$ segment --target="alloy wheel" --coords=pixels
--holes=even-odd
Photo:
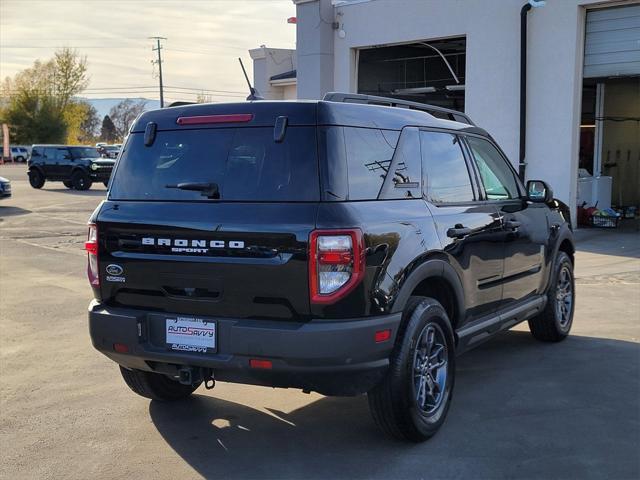
[[[414,356],[413,366],[414,380],[414,392],[417,405],[427,415],[432,414],[439,408],[445,395],[448,371],[448,350],[446,338],[441,328],[436,324],[430,323],[425,326],[417,340]]]

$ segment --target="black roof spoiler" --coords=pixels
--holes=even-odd
[[[438,106],[392,98],[375,96],[360,94],[336,92],[329,92],[324,96],[323,100],[328,102],[349,103],[365,104],[394,107],[423,111],[439,118],[444,118],[473,126],[475,126],[474,122],[465,114],[462,112]]]

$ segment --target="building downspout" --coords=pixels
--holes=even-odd
[[[520,14],[521,24],[520,64],[520,115],[519,138],[519,177],[524,183],[526,174],[526,164],[525,160],[526,142],[526,110],[527,60],[527,15],[533,6],[528,2],[522,6]]]
[[[526,148],[526,120],[527,82],[527,22],[528,12],[533,8],[543,7],[547,0],[530,0],[522,6],[520,14],[521,22],[520,69],[520,116],[519,149],[519,177],[524,183],[526,176],[526,160],[525,156]]]

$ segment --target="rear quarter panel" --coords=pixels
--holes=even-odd
[[[363,282],[345,298],[332,305],[311,305],[312,316],[330,318],[348,318],[389,313],[402,286],[409,274],[433,252],[439,251],[441,247],[433,221],[422,199],[405,200],[366,201],[352,202],[322,202],[319,207],[316,228],[320,229],[343,228],[359,228],[363,231],[366,251],[366,273]]]

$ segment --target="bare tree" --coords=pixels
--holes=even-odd
[[[111,120],[112,120],[116,130],[116,135],[121,142],[127,134],[132,123],[146,108],[147,100],[141,100],[125,99],[110,109],[109,116]]]

